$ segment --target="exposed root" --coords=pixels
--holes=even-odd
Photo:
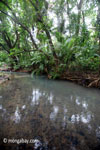
[[[72,72],[74,73],[67,72],[69,73],[66,73],[60,78],[63,79],[77,83],[86,87],[93,87],[100,88],[100,76],[98,74],[84,73],[78,73]]]
[[[98,79],[97,79],[91,82],[88,86],[89,87],[98,87],[100,83],[98,82],[100,82],[100,78]]]

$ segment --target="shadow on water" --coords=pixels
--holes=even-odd
[[[13,80],[12,80],[0,87],[0,149],[7,150],[85,150],[99,150],[100,146],[100,103],[100,91],[95,89],[90,89],[84,88],[75,84],[63,81],[56,81],[48,80],[43,77],[40,78],[38,77],[31,78],[29,75],[24,74],[16,75],[15,73]]]

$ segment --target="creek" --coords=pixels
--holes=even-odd
[[[13,78],[8,82],[0,86],[0,150],[60,150],[100,150],[100,90],[91,88],[86,88],[66,81],[50,80],[46,79],[44,76],[40,77],[33,76],[33,77],[28,74],[22,73],[13,73]]]

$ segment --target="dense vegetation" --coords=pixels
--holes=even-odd
[[[57,78],[61,76],[68,71],[82,71],[87,72],[85,71],[100,73],[100,0],[0,0],[0,64],[6,63],[7,64],[16,70],[23,68],[30,68],[33,73],[40,74],[47,74],[49,78]]]

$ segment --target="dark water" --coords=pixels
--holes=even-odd
[[[39,78],[38,76],[33,78],[26,74],[18,75],[15,74],[14,78],[6,84],[0,85],[0,150],[60,150],[100,150],[100,90],[94,89],[89,89],[64,81],[56,81],[48,80],[43,77]]]

